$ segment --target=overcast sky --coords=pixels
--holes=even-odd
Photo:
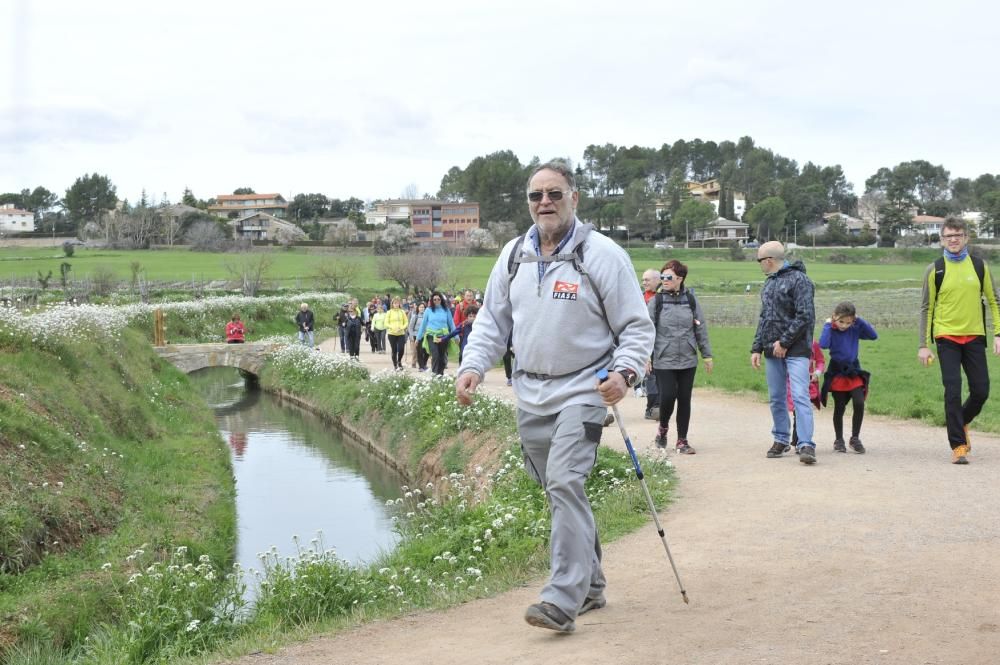
[[[203,199],[247,185],[259,192],[321,192],[331,197],[398,198],[409,184],[433,195],[447,169],[496,150],[511,149],[523,161],[561,156],[579,161],[587,144],[659,146],[680,139],[736,140],[743,135],[800,163],[841,164],[858,194],[876,168],[918,158],[944,165],[954,177],[1000,172],[1000,87],[996,83],[1000,3],[983,1],[823,2],[769,0],[521,2],[431,1],[276,2],[215,0],[157,2],[97,0],[10,0],[0,3],[3,58],[0,74],[0,192],[42,185],[61,195],[80,174],[108,174],[121,196],[136,200],[141,190],[177,201],[186,185]]]

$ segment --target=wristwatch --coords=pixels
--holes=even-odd
[[[638,376],[636,372],[630,369],[623,369],[619,370],[616,370],[624,379],[627,387],[632,388],[635,384],[638,378]]]

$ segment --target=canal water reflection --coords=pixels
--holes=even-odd
[[[343,440],[339,432],[315,415],[279,401],[268,393],[246,389],[238,369],[214,368],[194,372],[189,377],[215,413],[219,429],[231,450],[236,481],[238,528],[237,561],[246,568],[260,568],[257,554],[276,546],[282,555],[295,554],[294,535],[304,547],[321,531],[324,548],[334,547],[341,558],[353,562],[371,561],[379,552],[391,550],[397,540],[385,502],[400,496],[403,479],[358,447]]]

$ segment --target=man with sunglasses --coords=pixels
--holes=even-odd
[[[998,299],[989,269],[983,260],[969,254],[968,235],[964,219],[949,218],[944,222],[940,238],[944,256],[928,266],[923,281],[918,359],[924,366],[929,366],[935,358],[929,347],[933,340],[936,346],[943,386],[947,434],[954,464],[965,465],[971,449],[968,428],[987,400],[990,386],[986,350],[988,344],[995,354],[1000,354],[1000,314],[997,303]],[[986,329],[984,299],[989,306],[993,324],[992,332]],[[964,369],[970,396],[962,403],[962,373]]]
[[[502,250],[488,281],[483,307],[468,340],[456,382],[457,401],[467,406],[487,370],[504,354],[511,331],[517,354],[513,377],[519,435],[527,473],[545,489],[551,512],[551,575],[541,594],[541,601],[528,607],[524,619],[531,625],[563,633],[573,632],[577,615],[606,605],[599,538],[584,484],[594,465],[608,406],[619,402],[641,377],[653,346],[654,327],[635,282],[635,272],[628,255],[616,244],[576,218],[578,195],[573,172],[565,162],[553,161],[537,167],[529,177],[527,191],[529,213],[535,223],[525,236],[510,241]],[[611,369],[609,378],[600,384],[594,377],[598,369]]]
[[[773,424],[772,433],[773,444],[766,454],[767,458],[779,458],[790,450],[791,426],[787,408],[787,392],[790,385],[798,435],[797,452],[800,462],[807,465],[815,464],[816,460],[813,436],[814,422],[808,387],[810,376],[809,370],[815,321],[814,286],[808,277],[801,261],[786,262],[782,243],[771,240],[759,246],[757,260],[766,278],[761,293],[762,308],[751,350],[751,367],[759,369],[763,355]]]

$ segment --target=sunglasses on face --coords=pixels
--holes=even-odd
[[[674,275],[666,274],[661,274],[659,279],[666,281],[673,281],[675,277]]]
[[[763,258],[758,258],[756,259],[758,263],[771,259],[773,257],[761,257]]]
[[[550,201],[557,202],[561,200],[567,193],[560,190],[552,190],[548,191],[532,191],[527,194],[528,200],[535,203],[542,202],[543,196],[547,194]]]

